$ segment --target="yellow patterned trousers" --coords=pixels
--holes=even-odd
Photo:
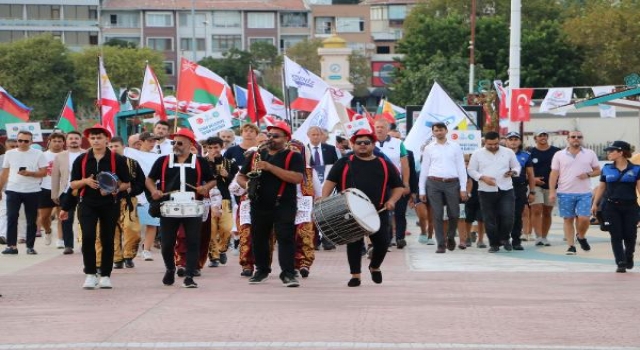
[[[233,220],[231,204],[229,200],[222,200],[221,216],[217,217],[213,216],[213,209],[211,215],[211,238],[208,246],[209,248],[209,260],[215,260],[220,258],[220,253],[223,253],[227,251],[231,234],[231,230],[233,226]]]

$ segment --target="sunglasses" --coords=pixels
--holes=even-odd
[[[572,138],[570,139],[583,139],[583,136],[579,136],[573,135],[568,137]]]
[[[17,142],[20,143],[28,143],[32,141],[30,140],[18,139]]]
[[[355,141],[355,144],[358,145],[367,145],[367,146],[372,144],[372,141],[370,140],[362,140],[360,141]]]
[[[282,137],[285,135],[282,135],[269,133],[265,135],[267,136],[267,138],[277,139]]]
[[[185,144],[181,141],[171,141],[171,145],[183,146]],[[159,149],[159,146],[158,147]]]

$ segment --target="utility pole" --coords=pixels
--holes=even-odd
[[[520,63],[521,53],[521,0],[511,0],[511,13],[510,36],[509,75],[509,84],[508,89],[510,98],[512,98],[512,90],[520,87],[520,77],[521,61]],[[509,131],[517,131],[521,132],[522,123],[514,122],[509,121]],[[511,118],[512,109],[509,107],[509,118]]]

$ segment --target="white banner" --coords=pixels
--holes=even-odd
[[[566,105],[571,103],[573,88],[552,88],[549,89],[545,98],[541,104],[539,112],[548,112],[555,115],[560,115],[565,116],[567,112],[562,110],[553,112],[549,112],[550,109],[561,106]]]
[[[341,121],[335,105],[332,99],[330,92],[326,91],[323,97],[315,108],[309,115],[300,127],[293,133],[292,138],[300,141],[306,145],[309,141],[307,134],[308,129],[312,126],[317,126],[328,131],[332,131],[335,125]]]
[[[345,124],[344,126],[346,131],[346,138],[349,139],[359,130],[363,129],[368,131],[372,131],[369,123],[367,119],[366,118],[362,118],[360,119],[354,120]]]
[[[481,147],[481,137],[482,139],[481,131],[477,130],[453,130],[448,133],[448,139],[459,144],[464,154],[470,154]]]
[[[616,110],[615,106],[604,104],[598,104],[599,109],[601,118],[616,118]],[[614,86],[596,86],[592,87],[595,97],[596,97],[614,92],[615,88]]]
[[[12,139],[16,139],[18,132],[23,130],[31,132],[33,135],[32,142],[44,142],[43,137],[41,129],[40,123],[36,122],[28,122],[26,123],[6,123],[7,138]]]
[[[289,87],[294,87],[298,89],[298,96],[304,98],[315,100],[319,100],[327,90],[329,90],[334,100],[346,106],[350,106],[353,95],[347,91],[338,88],[332,87],[321,78],[301,66],[286,56],[284,57],[285,73],[285,84]]]
[[[210,110],[193,116],[188,119],[189,122],[197,140],[202,140],[212,136],[216,136],[219,131],[226,129],[230,129],[232,126],[232,117],[226,94],[226,87],[224,87],[221,95],[216,106]]]

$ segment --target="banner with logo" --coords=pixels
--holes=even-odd
[[[362,119],[357,119],[347,123],[344,125],[346,133],[346,138],[350,139],[358,130],[364,129],[368,131],[372,131],[369,123],[367,119],[365,118],[360,118]]]
[[[219,131],[226,129],[230,129],[232,125],[231,119],[222,115],[217,108],[203,113],[199,114],[189,118],[188,120],[194,133],[196,140],[203,140],[209,137],[215,136]]]
[[[540,112],[549,112],[550,109],[565,105],[570,104],[573,91],[573,88],[552,88],[548,90],[548,91],[540,107]],[[552,114],[565,116],[567,112],[566,110],[562,110],[558,111],[550,112]]]
[[[40,123],[36,122],[29,122],[27,123],[6,123],[7,138],[12,139],[16,139],[18,132],[23,130],[31,132],[33,135],[32,142],[42,142],[44,141],[41,129]]]
[[[480,130],[451,130],[448,135],[448,139],[455,142],[459,144],[464,154],[471,154],[476,150],[482,147],[481,139],[482,137]]]

